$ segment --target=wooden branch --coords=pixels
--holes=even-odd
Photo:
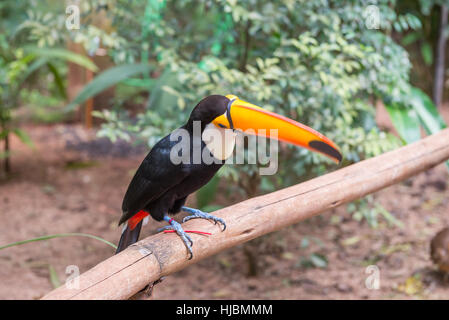
[[[176,234],[156,234],[140,241],[120,253],[104,261],[80,276],[78,289],[68,289],[64,285],[47,294],[43,299],[127,299],[150,283],[219,252],[268,233],[278,230],[345,203],[354,200],[398,182],[447,160],[449,156],[449,128],[412,144],[297,185],[278,191],[242,202],[215,212],[214,214],[226,220],[227,228],[225,232],[221,232],[219,227],[207,221],[199,219],[185,223],[185,229],[207,231],[213,233],[211,236],[191,235],[194,242],[193,249],[194,256],[192,260],[187,260],[188,255],[185,246]]]

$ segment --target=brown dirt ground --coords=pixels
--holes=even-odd
[[[449,299],[449,286],[436,271],[429,258],[429,242],[436,232],[449,224],[448,172],[443,164],[403,182],[376,193],[375,198],[404,224],[404,228],[390,226],[381,218],[379,228],[373,229],[364,222],[356,222],[343,206],[283,230],[226,251],[202,261],[168,277],[154,288],[153,299]],[[76,125],[33,126],[29,125],[25,128],[31,135],[36,147],[32,150],[13,139],[13,176],[6,181],[0,179],[0,245],[47,234],[74,232],[93,234],[116,243],[121,233],[117,225],[122,197],[131,177],[144,155],[141,149],[104,155],[108,148],[93,147],[76,149],[72,147],[94,139],[94,132],[87,132]],[[76,236],[32,243],[0,251],[0,299],[38,299],[52,289],[51,268],[55,270],[60,282],[66,279],[65,268],[70,265],[77,265],[82,273],[113,254],[112,248],[99,241]],[[376,264],[380,269],[380,290],[370,290],[365,287],[366,266]],[[312,253],[318,253],[328,258],[327,268],[306,268],[300,263]],[[248,261],[245,248],[257,254],[258,276],[248,276]],[[153,222],[144,228],[141,237],[150,235],[163,224]],[[301,246],[305,237],[311,243],[306,247]]]

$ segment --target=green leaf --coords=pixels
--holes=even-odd
[[[124,81],[124,84],[131,86],[137,87],[150,88],[155,83],[155,79],[140,79],[132,78]]]
[[[59,287],[61,284],[60,280],[56,272],[56,271],[52,265],[50,265],[48,266],[50,277],[50,281],[52,285],[55,289]]]
[[[432,101],[424,92],[417,88],[411,88],[411,98],[410,102],[412,106],[416,112],[423,126],[428,134],[433,134],[441,130],[447,126],[439,113],[436,107]]]
[[[402,38],[401,42],[403,46],[407,46],[417,41],[421,37],[421,33],[417,32],[411,32]]]
[[[417,141],[421,138],[420,125],[418,117],[415,111],[407,108],[401,107],[397,105],[384,105],[389,114],[391,120],[395,128],[398,132],[401,138],[408,144]]]
[[[148,100],[146,108],[149,109],[155,109],[158,105],[171,106],[175,104],[177,100],[177,97],[170,94],[163,90],[163,86],[168,86],[174,88],[178,85],[178,81],[175,73],[170,71],[167,67],[151,88],[151,94]]]
[[[22,82],[24,82],[31,74],[44,65],[48,62],[47,58],[41,58],[36,60],[30,65],[28,67],[25,71],[20,80]]]
[[[47,240],[55,238],[77,236],[86,237],[98,240],[102,242],[107,244],[115,249],[117,248],[117,246],[110,242],[102,238],[93,235],[81,233],[63,233],[61,234],[55,234],[38,237],[26,240],[19,241],[1,246],[0,245],[0,250],[10,247],[29,243],[39,241]]]
[[[425,42],[421,47],[421,53],[424,61],[426,65],[431,65],[433,62],[433,52],[431,47],[429,43]]]
[[[307,237],[303,237],[305,238],[302,238],[301,243],[301,248],[307,248],[309,246],[310,242],[308,238]]]
[[[446,128],[446,124],[432,101],[424,92],[417,88],[411,87],[411,98],[410,102],[417,114],[423,127],[428,134],[433,134],[445,128]],[[449,171],[449,161],[446,161],[446,165]]]
[[[47,65],[47,66],[54,77],[55,83],[58,89],[61,96],[65,99],[67,99],[66,89],[65,88],[63,80],[58,70],[52,63],[48,62]]]
[[[44,48],[30,47],[26,47],[25,50],[37,56],[47,58],[48,60],[53,59],[60,59],[72,62],[81,66],[94,72],[98,71],[98,67],[87,57],[62,48]]]
[[[323,255],[316,253],[312,253],[309,258],[311,262],[315,267],[322,268],[326,268],[328,264],[328,262],[327,258]]]
[[[34,146],[33,145],[33,143],[29,135],[24,131],[18,128],[16,128],[11,131],[20,139],[21,143],[22,142],[30,147]]]
[[[76,106],[83,103],[88,99],[92,97],[106,89],[123,81],[137,74],[142,73],[147,73],[152,70],[152,66],[145,64],[127,64],[110,68],[101,73],[85,86],[75,99],[71,103],[64,108],[68,111],[73,110]]]
[[[376,208],[388,222],[390,225],[394,225],[402,229],[404,228],[404,224],[399,220],[395,217],[381,205],[378,203],[376,203]]]

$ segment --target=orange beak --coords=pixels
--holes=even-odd
[[[338,164],[343,158],[337,146],[329,139],[320,133],[300,123],[278,114],[263,109],[257,106],[239,99],[233,95],[227,95],[226,97],[231,100],[230,105],[228,105],[228,114],[219,116],[212,122],[217,126],[244,131],[250,131],[248,133],[269,138],[275,138],[281,141],[309,149],[309,150],[320,153],[330,158]],[[277,130],[277,136],[272,135],[272,129]]]

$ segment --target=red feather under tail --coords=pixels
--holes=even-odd
[[[142,221],[145,217],[149,215],[149,213],[142,210],[136,214],[128,220],[127,224],[122,233],[119,243],[117,247],[116,254],[122,251],[132,244],[138,241],[142,225]]]

